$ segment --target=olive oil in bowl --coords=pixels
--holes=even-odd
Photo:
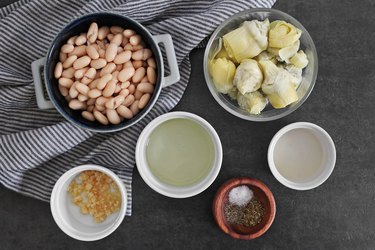
[[[146,149],[146,156],[149,167],[153,175],[163,183],[176,186],[190,186],[204,179],[209,173],[214,163],[215,157],[215,148],[210,135],[206,129],[198,123],[188,118],[174,118],[166,121],[157,126],[152,132],[149,137]]]

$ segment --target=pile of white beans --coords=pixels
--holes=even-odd
[[[87,32],[70,38],[61,48],[58,62],[55,68],[54,75],[58,82],[58,86],[61,93],[69,103],[69,107],[74,110],[82,110],[82,117],[90,121],[97,121],[104,125],[113,124],[118,124],[125,119],[130,119],[146,106],[152,95],[156,81],[156,64],[151,50],[144,47],[141,36],[137,34],[132,30],[116,26],[103,26],[99,28],[97,23],[92,23]]]

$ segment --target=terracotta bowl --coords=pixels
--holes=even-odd
[[[276,207],[275,200],[272,193],[268,187],[262,182],[256,179],[249,178],[245,177],[241,177],[232,179],[223,184],[219,189],[216,194],[213,203],[213,211],[214,217],[218,225],[222,231],[234,238],[237,239],[249,240],[254,239],[264,234],[270,227],[275,217],[276,211]],[[265,215],[263,219],[260,223],[255,226],[251,227],[246,227],[241,225],[233,224],[228,223],[225,217],[224,212],[224,207],[228,200],[228,196],[231,189],[242,185],[247,185],[253,192],[255,197],[257,197],[262,204],[265,210]]]

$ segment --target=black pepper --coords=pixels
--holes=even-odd
[[[262,220],[264,216],[265,212],[265,210],[260,201],[255,197],[254,197],[244,206],[239,206],[234,204],[230,204],[229,201],[225,206],[224,211],[226,219],[230,224],[237,224],[242,225],[248,227],[252,227],[260,223]]]

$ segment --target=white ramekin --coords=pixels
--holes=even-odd
[[[97,165],[88,164],[76,167],[68,171],[59,178],[54,187],[51,195],[50,202],[51,212],[56,223],[64,233],[73,238],[84,241],[93,241],[101,239],[112,233],[122,222],[125,216],[127,205],[127,192],[124,185],[117,175],[108,169]],[[119,188],[121,194],[122,202],[120,211],[113,214],[107,217],[106,220],[100,223],[95,223],[91,215],[85,215],[81,213],[79,207],[71,202],[67,189],[72,180],[78,176],[81,172],[87,170],[94,170],[102,172],[112,178]]]
[[[148,124],[142,132],[138,140],[136,148],[136,158],[137,168],[144,181],[155,191],[163,195],[174,198],[184,198],[193,196],[199,194],[210,186],[216,178],[221,168],[223,152],[222,151],[222,147],[220,139],[215,130],[206,120],[194,114],[186,112],[171,112],[158,117]],[[151,172],[147,162],[146,153],[146,148],[150,135],[155,128],[167,120],[175,119],[177,118],[181,118],[193,120],[206,129],[210,136],[214,145],[215,155],[213,166],[207,176],[196,184],[189,186],[175,186],[166,184],[162,182]]]
[[[282,184],[292,189],[299,190],[308,190],[317,187],[323,183],[328,179],[332,172],[334,168],[336,160],[336,151],[334,143],[332,139],[326,131],[320,127],[312,123],[304,122],[297,122],[288,125],[279,130],[275,135],[271,141],[268,150],[268,163],[271,171],[275,178]],[[288,132],[295,129],[306,129],[310,131],[320,143],[324,154],[322,162],[322,166],[320,172],[316,176],[309,180],[300,182],[292,181],[282,176],[275,165],[274,158],[274,149],[280,138]]]

